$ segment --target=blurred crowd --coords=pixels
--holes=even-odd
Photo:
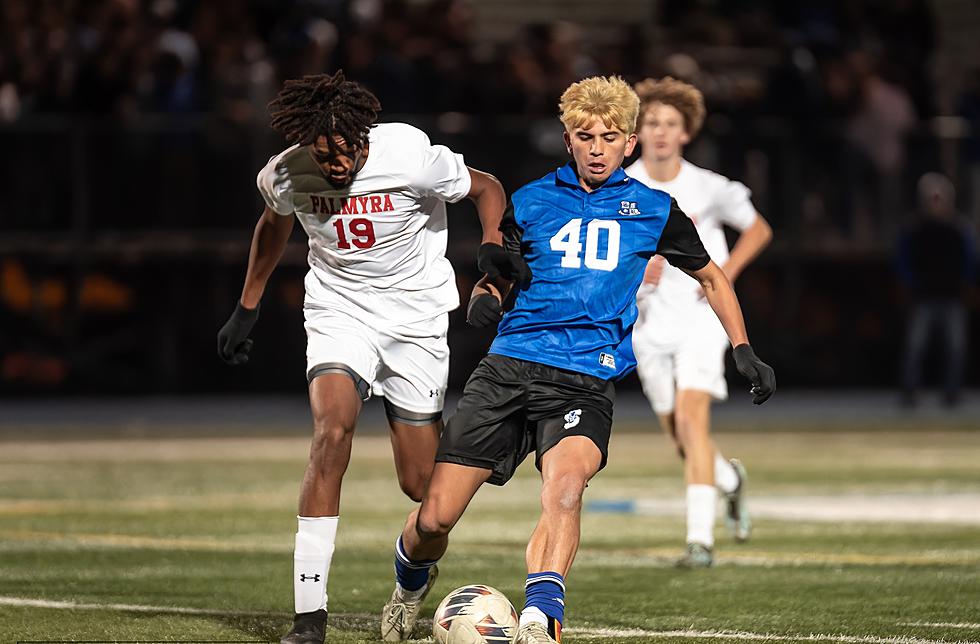
[[[558,15],[553,22],[522,25],[504,38],[488,38],[478,18],[486,15],[470,0],[7,0],[0,4],[0,122],[54,113],[135,119],[146,114],[207,114],[238,123],[262,123],[266,106],[284,79],[341,68],[376,91],[387,114],[552,115],[560,92],[572,81],[591,74],[619,74],[630,80],[666,73],[693,82],[705,92],[711,116],[703,139],[724,135],[727,151],[701,150],[736,176],[751,174],[743,159],[752,137],[778,135],[807,150],[803,223],[862,238],[895,230],[895,211],[912,206],[914,177],[934,168],[935,149],[914,150],[919,167],[909,167],[909,138],[926,117],[959,112],[978,125],[978,83],[969,81],[954,95],[944,95],[933,77],[936,38],[933,13],[927,0],[749,1],[726,3],[662,0],[650,3],[647,20],[584,26]]]
[[[0,81],[4,119],[12,120],[23,114],[70,112],[97,114],[215,111],[240,119],[261,108],[283,79],[343,67],[349,76],[372,86],[389,112],[553,113],[558,94],[570,82],[593,73],[617,73],[631,79],[667,71],[699,83],[714,109],[804,117],[847,116],[873,118],[876,110],[894,111],[892,127],[897,128],[937,108],[927,72],[935,38],[926,0],[714,3],[667,0],[652,2],[646,24],[624,22],[595,32],[557,16],[554,22],[524,26],[501,43],[480,36],[474,3],[461,0],[6,0],[0,7]]]

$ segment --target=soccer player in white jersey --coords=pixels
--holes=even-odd
[[[687,489],[687,553],[677,564],[683,567],[706,567],[712,565],[717,489],[727,500],[727,522],[737,541],[749,539],[751,523],[743,496],[746,471],[738,460],[725,460],[710,437],[710,404],[728,397],[723,362],[729,344],[725,333],[697,284],[681,271],[654,257],[649,264],[638,297],[639,314],[632,339],[642,386],[665,432],[671,436],[685,462]],[[768,245],[773,231],[750,202],[750,192],[744,185],[684,160],[683,149],[697,134],[706,115],[702,93],[690,84],[667,77],[659,80],[647,79],[634,86],[641,101],[638,136],[642,147],[641,157],[626,169],[627,174],[649,186],[669,193],[694,223],[708,253],[733,283],[742,271]],[[729,226],[740,233],[730,252],[722,226]]]
[[[374,124],[381,105],[372,93],[338,73],[287,81],[271,107],[272,126],[293,145],[272,159],[258,174],[257,185],[266,205],[254,232],[243,291],[231,317],[218,334],[218,355],[231,364],[246,363],[253,342],[247,338],[258,316],[260,299],[297,218],[309,237],[309,271],[305,280],[304,314],[307,337],[307,374],[314,429],[308,464],[301,487],[294,557],[295,621],[283,644],[322,644],[327,614],[327,581],[338,524],[341,482],[349,461],[353,432],[362,404],[372,393],[384,397],[398,480],[404,494],[419,502],[428,484],[442,426],[441,415],[448,373],[447,314],[459,304],[453,269],[446,258],[447,220],[445,203],[470,197],[475,203],[484,233],[478,260],[479,269],[519,277],[520,263],[502,249],[499,227],[506,203],[505,192],[494,176],[466,167],[461,156],[440,145],[433,145],[422,131],[402,123]]]

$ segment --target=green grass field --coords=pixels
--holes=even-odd
[[[751,542],[736,546],[718,521],[715,568],[703,571],[678,571],[671,566],[683,547],[681,466],[658,433],[626,433],[618,426],[608,468],[592,483],[585,500],[642,499],[654,514],[585,514],[581,549],[568,581],[567,642],[843,641],[858,644],[927,644],[941,641],[980,642],[980,431],[731,433],[717,437],[724,450],[749,465],[751,496],[778,509],[758,516]],[[276,641],[289,625],[291,609],[291,558],[296,496],[308,446],[305,437],[245,438],[0,442],[0,636],[5,640]],[[377,615],[392,585],[392,544],[411,505],[397,490],[386,437],[363,435],[355,440],[354,458],[346,480],[338,545],[330,576],[331,642],[377,641]],[[428,618],[442,594],[463,583],[486,583],[503,590],[520,609],[524,576],[523,549],[536,519],[538,482],[532,465],[528,462],[506,488],[485,487],[454,532],[439,584],[424,614]],[[813,511],[821,520],[781,517],[779,507]]]

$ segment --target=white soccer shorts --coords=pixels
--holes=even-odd
[[[363,320],[337,308],[314,308],[306,306],[304,312],[307,340],[307,378],[321,365],[338,364],[347,366],[366,382],[370,389],[363,393],[365,401],[371,394],[384,397],[389,404],[408,411],[421,414],[442,412],[449,369],[449,351],[447,342],[448,314],[442,313],[429,320],[408,325],[395,325],[376,320]]]
[[[724,359],[730,344],[723,327],[708,305],[699,305],[687,309],[682,329],[675,333],[658,333],[658,318],[648,316],[633,332],[633,347],[637,362],[637,371],[644,393],[657,414],[667,414],[674,410],[677,390],[692,390],[708,392],[717,402],[728,398]]]

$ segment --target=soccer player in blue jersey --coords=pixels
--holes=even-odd
[[[547,644],[559,641],[564,613],[565,580],[579,545],[581,501],[586,484],[606,463],[616,380],[635,368],[630,331],[637,316],[635,297],[649,259],[656,253],[697,280],[732,342],[738,370],[753,382],[754,403],[763,403],[776,388],[772,369],[756,357],[749,344],[738,301],[724,272],[709,259],[694,226],[669,195],[628,177],[620,166],[635,145],[639,97],[623,79],[595,77],[572,84],[561,97],[560,109],[570,163],[516,191],[501,226],[507,250],[522,255],[533,277],[519,284],[514,308],[502,316],[495,341],[467,383],[459,407],[442,434],[431,481],[420,507],[410,515],[395,548],[396,588],[382,612],[381,628],[384,641],[407,639],[435,576],[435,564],[447,549],[449,533],[482,483],[504,484],[527,455],[534,451],[542,479],[541,516],[526,548],[526,599],[516,640],[517,644]],[[470,323],[486,326],[499,320],[510,283],[489,274],[476,285],[468,310]]]

